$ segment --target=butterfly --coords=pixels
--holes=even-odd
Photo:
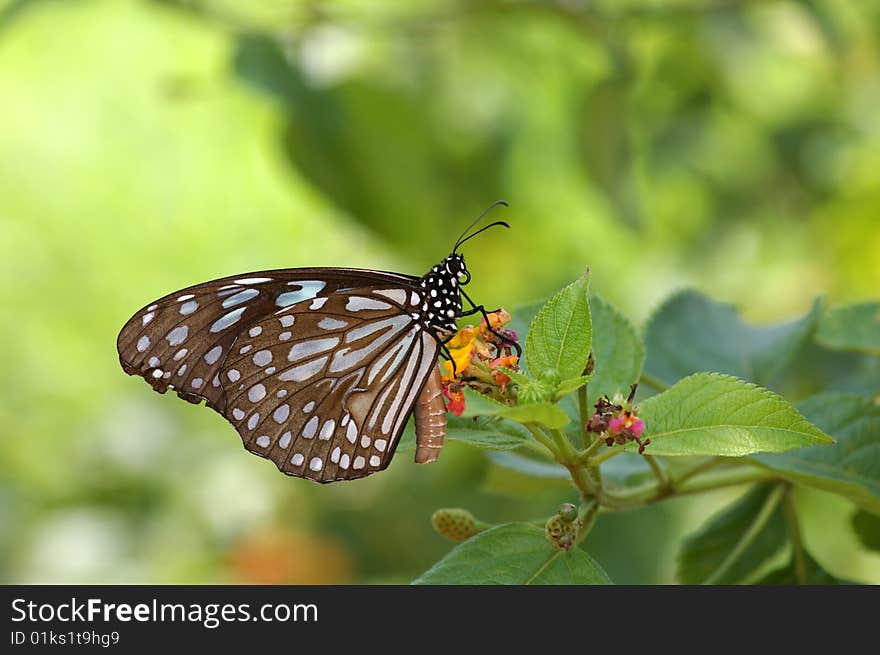
[[[389,272],[347,268],[295,268],[263,271],[222,278],[185,288],[154,301],[133,315],[118,334],[117,349],[124,372],[143,377],[159,394],[171,389],[186,401],[205,404],[225,417],[237,430],[247,451],[272,460],[283,473],[324,483],[359,478],[382,470],[389,465],[409,417],[413,414],[417,438],[416,463],[436,461],[447,429],[438,360],[441,355],[451,359],[445,344],[457,331],[456,319],[480,313],[489,325],[486,308],[473,302],[462,287],[472,279],[462,255],[457,252],[463,243],[493,226],[510,226],[500,220],[470,232],[491,209],[508,203],[497,200],[461,233],[450,254],[421,277]],[[472,307],[464,311],[462,298]]]

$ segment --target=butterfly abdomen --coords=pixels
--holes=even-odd
[[[428,463],[437,461],[447,431],[446,408],[442,393],[442,383],[439,369],[435,367],[425,384],[417,400],[414,411],[414,419],[417,444],[415,458],[416,463]]]

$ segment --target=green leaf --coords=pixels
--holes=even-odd
[[[553,404],[548,402],[542,402],[510,406],[495,401],[488,397],[465,388],[464,392],[466,400],[463,417],[488,416],[494,416],[511,419],[523,423],[534,422],[550,428],[561,428],[570,422],[568,415]]]
[[[806,551],[804,555],[805,563],[805,575],[804,584],[811,585],[831,585],[850,584],[854,583],[836,578],[822,568]],[[793,559],[786,565],[770,572],[766,575],[752,584],[758,585],[797,585],[798,581]]]
[[[824,393],[811,398],[797,405],[805,417],[838,441],[835,445],[802,449],[792,453],[754,455],[753,461],[776,472],[787,479],[849,498],[871,512],[880,513],[880,437],[880,407],[867,398],[858,395],[841,393]]]
[[[556,389],[555,395],[555,399],[558,399],[576,390],[590,382],[592,376],[590,375],[567,379],[560,382]]]
[[[489,458],[492,463],[503,468],[534,477],[549,478],[557,478],[569,480],[569,472],[556,462],[544,461],[508,452],[489,453]]]
[[[763,565],[783,549],[787,543],[787,528],[781,504],[777,501],[769,517],[747,546],[736,555],[734,551],[755,524],[772,493],[780,493],[770,485],[762,485],[752,489],[736,501],[717,512],[694,533],[685,539],[678,556],[677,577],[682,584],[696,584],[705,583],[729,560],[731,565],[725,567],[726,572],[712,581],[716,584],[735,584],[744,582]]]
[[[783,368],[793,360],[812,334],[821,312],[822,301],[818,298],[809,312],[801,318],[791,322],[773,325],[756,326],[743,323],[732,305],[717,303],[694,291],[687,291],[674,296],[660,307],[651,318],[646,329],[645,343],[647,348],[646,372],[653,377],[669,384],[695,372],[710,370],[736,376],[765,385]]]
[[[534,439],[527,429],[517,423],[507,420],[497,420],[482,418],[477,419],[461,418],[449,415],[447,439],[459,441],[480,448],[491,450],[509,450],[517,448]]]
[[[583,374],[591,351],[592,331],[589,302],[587,296],[589,285],[588,272],[585,275],[563,289],[546,303],[531,323],[525,345],[525,357],[530,373],[537,378],[543,375],[553,376],[558,380],[573,378]]]
[[[852,517],[852,526],[862,544],[868,549],[880,551],[880,516],[862,510],[858,510]]]
[[[701,373],[685,378],[664,392],[648,399],[642,403],[639,415],[645,422],[645,436],[652,439],[647,451],[654,455],[706,455],[739,456],[763,451],[778,452],[806,446],[833,443],[832,439],[811,424],[788,402],[773,392],[729,376],[712,373]],[[633,449],[637,444],[629,443],[628,448]]]
[[[833,349],[858,351],[876,355],[880,355],[880,301],[875,301],[850,305],[834,309],[826,314],[821,320],[816,336],[817,341],[826,346]]]
[[[645,348],[633,324],[613,307],[598,296],[592,295],[590,300],[593,334],[592,346],[595,363],[592,378],[590,382],[588,402],[591,408],[600,396],[605,395],[612,397],[618,392],[626,395],[631,384],[638,381],[645,359]]]
[[[491,528],[460,544],[413,583],[419,585],[446,585],[461,584],[484,585],[578,585],[611,584],[611,580],[600,566],[582,549],[574,547],[567,552],[551,545],[540,528],[525,524],[511,523]]]

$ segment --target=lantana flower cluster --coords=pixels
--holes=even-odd
[[[516,331],[504,327],[512,318],[504,308],[488,315],[488,324],[485,318],[477,325],[467,325],[462,328],[445,344],[453,360],[444,362],[441,371],[443,393],[447,402],[447,410],[460,417],[466,408],[463,387],[468,386],[479,392],[502,401],[507,400],[510,377],[504,373],[503,368],[518,371],[518,358],[514,352],[513,342],[517,341]]]
[[[626,399],[616,395],[612,401],[606,396],[600,397],[595,404],[595,412],[590,418],[586,427],[588,431],[598,434],[605,442],[607,446],[634,441],[639,445],[639,454],[643,454],[646,446],[650,444],[650,439],[641,440],[645,427],[644,421],[637,416],[638,410],[633,404],[637,385],[632,385],[629,395]]]

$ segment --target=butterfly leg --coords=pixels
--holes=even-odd
[[[487,326],[488,331],[503,341],[512,345],[516,351],[518,357],[522,357],[522,350],[519,344],[514,340],[499,333],[492,328],[487,313],[487,311],[483,305],[477,305],[466,293],[463,288],[459,287],[459,290],[462,295],[471,305],[472,309],[461,313],[461,317],[469,316],[478,313],[480,313]],[[495,309],[492,313],[499,311]]]
[[[440,340],[440,347],[441,353],[446,359],[452,363],[453,377],[457,376],[457,369],[455,361],[446,345],[446,343],[452,339],[454,335],[452,335],[444,340]]]

